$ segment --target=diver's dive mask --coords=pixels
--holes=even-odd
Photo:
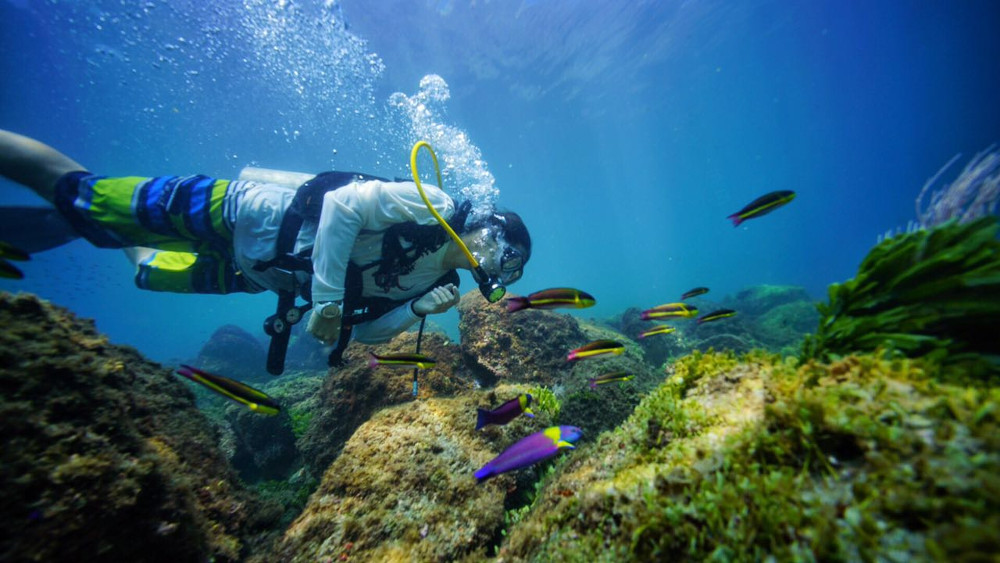
[[[491,303],[499,301],[504,295],[506,291],[505,286],[518,280],[523,274],[524,256],[522,251],[515,247],[507,244],[501,237],[491,236],[488,230],[484,230],[484,235],[496,245],[495,252],[473,252],[479,262],[479,266],[473,269],[473,275],[483,296]]]

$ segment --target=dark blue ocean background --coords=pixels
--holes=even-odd
[[[821,300],[829,284],[850,278],[878,236],[915,218],[914,200],[927,179],[959,152],[964,156],[944,177],[949,180],[977,153],[1000,139],[1000,3],[993,1],[841,1],[751,2],[493,1],[196,2],[183,0],[135,2],[2,0],[0,9],[0,126],[49,142],[95,172],[108,175],[206,174],[233,179],[247,165],[310,172],[336,168],[408,177],[409,148],[424,126],[455,142],[449,190],[486,173],[495,177],[499,206],[522,213],[534,240],[533,258],[514,292],[524,293],[553,286],[578,286],[597,297],[597,307],[573,314],[602,317],[675,300],[692,286],[707,285],[716,299],[756,284],[799,285]],[[31,291],[96,321],[99,330],[161,362],[191,358],[219,325],[235,323],[263,337],[261,322],[276,306],[273,295],[191,296],[147,293],[136,289],[124,254],[77,241],[24,264],[25,281],[0,281],[5,291]],[[799,197],[786,207],[735,229],[725,217],[765,192],[792,189]],[[451,98],[429,105],[427,121],[417,125],[393,100],[416,98],[427,75],[438,75],[447,83]],[[28,189],[0,181],[0,205],[42,204]],[[435,319],[455,334],[457,312]],[[466,274],[462,290],[476,287]]]

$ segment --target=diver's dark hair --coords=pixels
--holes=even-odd
[[[525,263],[530,259],[531,251],[531,241],[529,233],[522,219],[517,213],[509,211],[500,212],[494,211],[488,215],[470,221],[462,231],[466,232],[485,227],[497,230],[503,234],[503,239],[509,244],[517,247],[523,251],[523,259]]]

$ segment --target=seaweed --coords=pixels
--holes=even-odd
[[[910,357],[926,357],[941,363],[948,375],[963,374],[977,379],[1000,376],[1000,339],[995,338],[994,329],[1000,321],[1000,240],[996,237],[1000,226],[996,217],[989,216],[964,224],[953,220],[929,230],[921,230],[887,239],[874,247],[863,261],[855,278],[829,287],[829,303],[817,305],[821,317],[817,333],[804,341],[802,359],[828,359],[833,356],[885,348]]]

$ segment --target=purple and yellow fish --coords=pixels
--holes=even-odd
[[[619,355],[624,352],[624,345],[614,340],[596,340],[576,349],[570,351],[567,357],[567,361],[573,361],[586,358],[609,354]]]
[[[676,317],[689,318],[697,316],[698,312],[697,307],[687,304],[678,302],[660,305],[644,311],[640,314],[641,320],[649,320]]]
[[[734,316],[736,313],[736,311],[729,309],[721,309],[705,315],[699,318],[697,321],[698,324],[715,321],[720,319]]]
[[[682,294],[681,299],[682,301],[693,297],[698,296],[705,294],[709,292],[709,288],[705,287],[696,287]]]
[[[553,426],[542,431],[528,436],[513,444],[475,473],[475,477],[480,482],[493,476],[510,471],[523,468],[552,457],[562,449],[575,449],[574,443],[582,436],[582,429],[572,426]]]
[[[676,328],[666,325],[660,325],[648,330],[640,333],[638,336],[641,339],[654,335],[667,334],[674,332]]]
[[[398,353],[382,355],[378,355],[370,353],[369,367],[373,368],[379,366],[427,369],[436,365],[436,361],[423,354],[415,353]]]
[[[589,385],[592,390],[596,389],[600,385],[615,382],[625,382],[634,379],[635,375],[624,371],[617,371],[604,374],[595,378],[589,378],[588,381]]]
[[[488,425],[502,425],[506,424],[522,414],[530,418],[534,418],[534,414],[529,407],[533,400],[532,395],[525,393],[515,398],[510,400],[493,410],[478,408],[478,418],[475,430],[478,430]]]
[[[762,216],[788,203],[794,199],[796,195],[794,191],[788,190],[781,190],[768,193],[756,199],[734,214],[727,217],[733,222],[734,227],[739,225],[745,220]]]
[[[280,405],[267,395],[261,391],[235,380],[206,372],[197,368],[182,364],[175,372],[180,375],[202,385],[215,392],[230,399],[245,405],[255,412],[270,415],[276,415],[280,410]]]
[[[551,309],[563,307],[570,308],[585,308],[593,306],[596,302],[595,298],[586,292],[572,288],[553,288],[536,292],[524,297],[509,297],[506,302],[508,313],[528,308],[543,309]]]

